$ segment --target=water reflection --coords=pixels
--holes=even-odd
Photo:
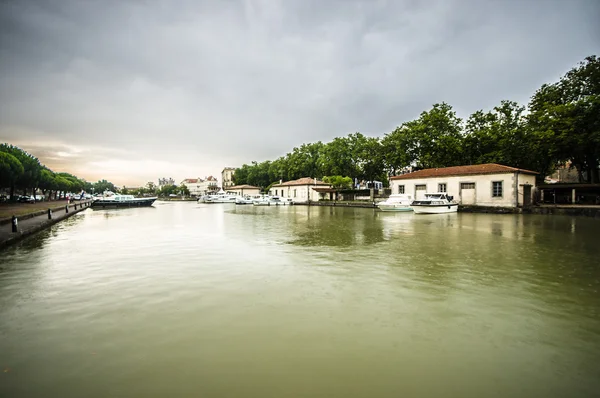
[[[409,213],[381,213],[368,209],[312,207],[265,207],[168,203],[153,210],[85,211],[80,216],[0,254],[0,365],[12,368],[0,380],[0,396],[190,396],[302,396],[385,397],[393,396],[520,397],[593,397],[600,390],[597,366],[600,355],[600,276],[597,220],[563,217],[472,214],[416,215]]]
[[[383,232],[381,220],[372,213],[361,209],[330,207],[312,207],[305,210],[305,215],[301,207],[289,212],[291,221],[290,231],[294,236],[288,243],[301,246],[321,246],[344,247],[367,245],[372,245],[383,241],[385,237]]]

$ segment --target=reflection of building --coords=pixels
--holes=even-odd
[[[513,207],[531,204],[532,189],[535,188],[536,172],[495,164],[480,164],[482,165],[460,166],[432,169],[426,169],[390,178],[390,187],[393,194],[402,193],[413,194],[416,200],[423,198],[425,193],[446,192],[461,204],[466,205],[492,206],[503,207]]]
[[[317,201],[324,197],[322,193],[321,195],[316,189],[323,188],[331,188],[331,185],[315,179],[307,177],[291,181],[281,182],[272,186],[269,192],[270,195],[280,196],[282,198],[291,198],[294,202],[301,203],[311,201]]]
[[[225,189],[234,185],[233,180],[233,176],[235,172],[235,168],[229,167],[225,167],[222,172],[222,187],[225,191]]]
[[[243,196],[246,195],[252,196],[261,194],[260,193],[260,188],[254,186],[248,185],[239,185],[235,186],[231,186],[223,189],[228,193],[232,193]]]
[[[175,183],[174,179],[172,178],[159,178],[158,180],[158,184],[159,188],[164,187],[162,186],[174,185]]]

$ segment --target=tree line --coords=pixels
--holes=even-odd
[[[590,55],[554,83],[545,84],[534,93],[527,106],[504,100],[490,111],[478,110],[464,120],[458,117],[449,104],[440,103],[421,113],[417,119],[405,122],[382,137],[368,137],[359,132],[336,138],[326,144],[320,141],[301,145],[278,159],[241,165],[234,173],[234,183],[267,187],[280,180],[290,180],[306,177],[344,176],[368,181],[379,180],[386,184],[389,176],[398,174],[409,168],[418,169],[489,163],[497,163],[537,171],[541,180],[559,166],[568,162],[578,170],[580,182],[599,183],[600,147],[600,58]]]
[[[0,145],[0,189],[9,189],[11,198],[15,198],[15,192],[20,191],[24,196],[29,193],[33,196],[39,189],[47,199],[55,199],[69,192],[75,193],[81,191],[101,193],[106,190],[117,191],[116,187],[110,182],[104,179],[94,183],[89,182],[65,172],[55,172],[40,163],[39,159],[18,147],[5,143]]]

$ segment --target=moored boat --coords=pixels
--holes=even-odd
[[[107,208],[130,207],[138,207],[151,206],[158,197],[139,198],[132,195],[127,195],[117,194],[110,191],[106,191],[101,197],[95,197],[91,205],[92,207],[99,208]]]
[[[387,200],[380,202],[376,204],[378,208],[382,211],[413,211],[411,204],[413,200],[412,195],[408,194],[392,194]]]
[[[453,196],[450,196],[445,193],[426,193],[424,199],[416,200],[411,203],[411,206],[416,214],[429,214],[450,213],[457,212],[458,207],[458,203],[453,200]]]

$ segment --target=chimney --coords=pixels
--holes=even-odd
[[[279,184],[282,184],[283,180],[281,178]]]

